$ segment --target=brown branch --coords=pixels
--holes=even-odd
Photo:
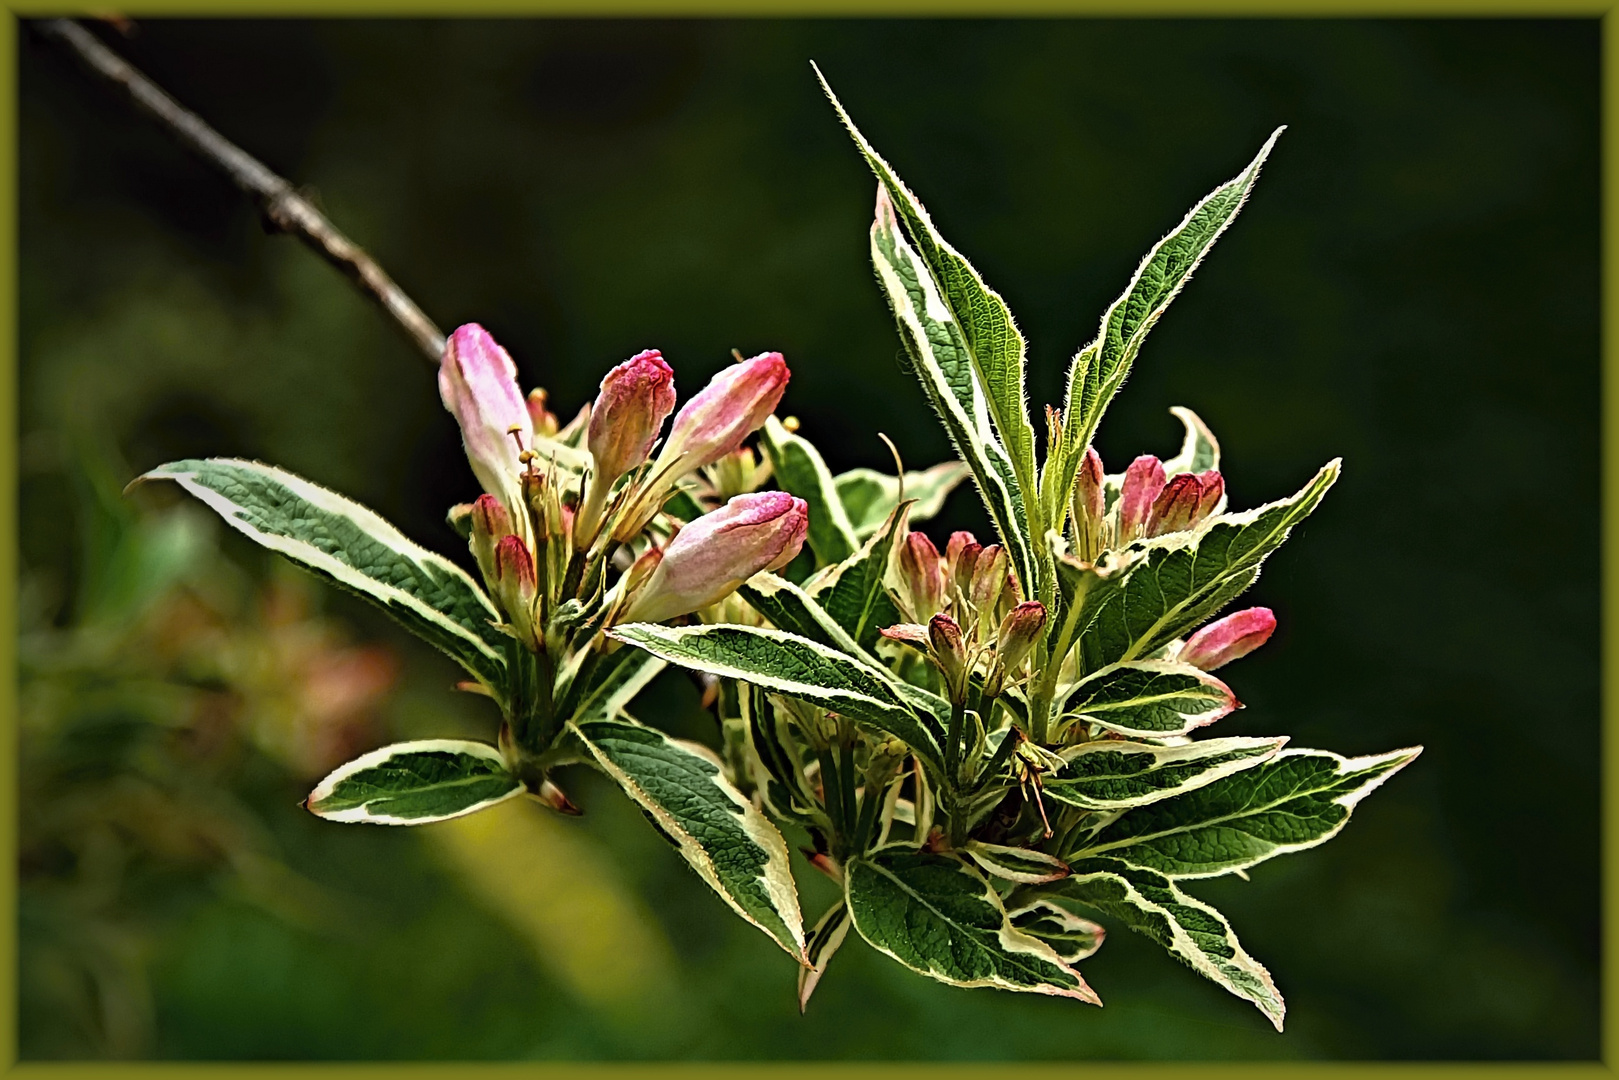
[[[159,123],[190,150],[225,174],[236,186],[255,200],[270,226],[295,235],[344,274],[383,308],[432,362],[438,364],[446,341],[439,329],[362,248],[347,238],[287,181],[227,139],[101,43],[83,27],[65,18],[35,24],[41,35],[67,48],[89,72],[118,87],[133,105]]]

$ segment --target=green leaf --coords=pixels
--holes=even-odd
[[[841,713],[857,724],[901,739],[929,767],[937,770],[942,766],[941,745],[944,733],[940,717],[948,717],[948,704],[924,691],[906,686],[857,660],[811,640],[776,629],[723,624],[673,627],[642,623],[621,625],[608,634],[677,664],[722,677],[737,679]],[[928,706],[919,712],[913,705],[924,703]]]
[[[173,480],[243,534],[334,583],[377,604],[404,627],[449,654],[504,701],[507,691],[505,651],[508,638],[494,627],[501,616],[478,585],[453,563],[412,543],[376,513],[336,493],[272,466],[236,458],[175,461],[144,474],[139,480]]]
[[[1263,560],[1286,540],[1292,528],[1312,512],[1339,475],[1339,460],[1333,459],[1297,494],[1246,512],[1221,515],[1190,534],[1178,534],[1134,544],[1118,557],[1120,564],[1085,593],[1077,621],[1084,669],[1094,671],[1113,663],[1147,657],[1201,624],[1256,580]]]
[[[902,622],[902,617],[889,592],[895,548],[905,538],[908,504],[896,507],[882,526],[868,538],[858,551],[816,580],[809,594],[864,651],[875,647],[881,629]]]
[[[1177,736],[1213,722],[1239,707],[1235,696],[1221,680],[1191,665],[1168,661],[1132,661],[1115,664],[1096,672],[1073,687],[1065,711],[1121,734],[1152,738]]]
[[[1001,442],[1007,448],[1022,498],[1035,499],[1034,431],[1029,421],[1025,389],[1025,343],[1004,300],[989,287],[966,259],[941,237],[923,206],[863,136],[816,67],[823,88],[880,183],[934,283],[947,318],[957,327],[976,389],[974,396],[985,403]],[[1031,580],[1024,579],[1026,593],[1032,595]]]
[[[1175,882],[1154,872],[1109,859],[1094,859],[1075,865],[1071,877],[1045,886],[1018,891],[1011,902],[1042,903],[1064,910],[1079,906],[1119,919],[1132,930],[1150,938],[1193,969],[1239,997],[1254,1003],[1278,1031],[1282,1030],[1286,1006],[1268,971],[1244,950],[1225,918],[1215,909],[1180,890]]]
[[[818,922],[808,937],[805,951],[808,965],[798,970],[798,998],[801,1014],[805,1012],[808,1002],[832,957],[841,946],[846,937],[850,924],[847,905],[841,898]]]
[[[836,490],[857,538],[863,539],[877,530],[898,504],[902,495],[900,478],[864,468],[858,468],[836,475],[835,482]],[[906,471],[903,477],[903,497],[914,501],[910,511],[910,521],[914,523],[931,519],[939,513],[948,497],[958,485],[970,476],[971,470],[964,462],[955,461],[942,463],[920,471]]]
[[[773,416],[767,419],[761,434],[760,443],[771,463],[774,476],[783,490],[805,501],[808,506],[808,542],[819,564],[839,563],[853,554],[858,543],[832,476],[818,450],[806,439],[787,430],[780,420]]]
[[[580,739],[600,767],[638,804],[697,872],[741,917],[764,931],[794,958],[804,963],[803,926],[785,842],[775,827],[723,777],[720,763],[704,747],[671,739],[664,734],[625,717],[569,722],[569,729]]]
[[[1287,741],[1286,737],[1266,738],[1237,737],[1193,742],[1176,746],[1163,746],[1109,739],[1081,744],[1062,751],[1063,767],[1042,777],[1042,791],[1049,799],[1082,809],[1108,811],[1147,805],[1196,789],[1239,771],[1257,766],[1273,757]]]
[[[366,754],[336,769],[319,783],[303,805],[314,814],[331,821],[391,825],[417,825],[446,820],[475,812],[521,794],[525,786],[510,772],[499,750],[487,744],[463,740],[435,739],[394,744]]]
[[[957,987],[988,987],[1069,997],[1100,1005],[1100,1001],[1078,973],[1062,961],[1051,946],[1013,927],[997,893],[977,871],[956,856],[887,848],[849,862],[845,868],[846,898],[855,927],[868,943],[914,971]]]
[[[1278,127],[1241,175],[1215,189],[1192,209],[1182,222],[1149,251],[1126,289],[1103,316],[1098,337],[1078,352],[1070,367],[1063,422],[1061,460],[1048,460],[1047,467],[1060,466],[1059,481],[1043,487],[1065,499],[1073,486],[1075,471],[1095,432],[1101,416],[1129,372],[1145,338],[1219,236],[1236,217],[1258,177],[1259,171],[1283,129]]]
[[[963,461],[968,465],[1026,596],[1035,594],[1034,559],[1023,490],[1013,461],[991,424],[988,402],[979,385],[962,332],[939,293],[938,287],[900,232],[886,190],[880,188],[870,240],[873,263],[919,381]]]
[[[1007,911],[1015,928],[1043,941],[1053,949],[1065,963],[1072,965],[1094,954],[1105,940],[1106,930],[1098,924],[1075,914],[1057,902],[1041,897],[1034,897]]]
[[[1224,777],[1198,789],[1105,819],[1068,854],[1068,861],[1105,854],[1177,878],[1209,877],[1243,869],[1275,856],[1309,848],[1324,842],[1341,831],[1359,800],[1422,752],[1419,747],[1352,759],[1321,750],[1283,750],[1260,765]]]
[[[1168,410],[1184,424],[1185,432],[1180,452],[1174,457],[1162,462],[1167,477],[1183,473],[1197,473],[1219,469],[1220,455],[1219,444],[1204,422],[1190,409],[1176,405]]]
[[[1068,874],[1069,867],[1055,856],[1025,848],[969,840],[963,850],[986,874],[1022,884],[1040,883],[1060,879]]]

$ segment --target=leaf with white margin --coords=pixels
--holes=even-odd
[[[319,783],[302,805],[317,816],[335,822],[392,825],[420,825],[464,816],[522,794],[525,785],[510,771],[498,749],[480,742],[445,739],[432,739],[393,744],[365,754],[333,771]]]
[[[413,633],[449,654],[503,701],[507,693],[506,636],[494,627],[501,617],[481,588],[455,564],[414,544],[383,518],[352,500],[271,465],[239,459],[208,459],[171,462],[145,473],[138,481],[171,479],[250,539],[377,605]]]
[[[849,557],[858,548],[858,541],[846,513],[833,478],[818,450],[805,437],[789,431],[773,414],[766,421],[761,433],[760,443],[771,463],[773,474],[782,490],[805,501],[808,507],[808,525],[807,540],[819,564],[838,563]]]
[[[1074,964],[1093,955],[1101,947],[1106,935],[1105,928],[1094,922],[1076,915],[1061,905],[1048,899],[1035,897],[1007,910],[1015,927],[1049,944],[1065,963]]]
[[[998,441],[1005,446],[1024,501],[1036,499],[1035,436],[1029,417],[1025,386],[1025,343],[1004,300],[986,284],[970,263],[939,234],[925,208],[860,132],[816,66],[815,73],[834,108],[879,181],[884,195],[894,208],[937,291],[938,306],[959,330],[960,350],[970,361],[974,400],[982,402],[993,421]],[[1026,593],[1033,595],[1032,580],[1024,578]]]
[[[742,681],[840,713],[859,725],[899,738],[935,772],[941,769],[944,732],[940,717],[948,715],[948,704],[925,691],[905,685],[847,655],[806,638],[770,628],[725,624],[674,627],[634,622],[611,629],[608,635],[685,667]]]
[[[1054,856],[1026,848],[995,844],[970,839],[962,850],[986,873],[992,876],[1022,884],[1033,884],[1057,880],[1069,874],[1068,866]]]
[[[900,232],[886,188],[880,187],[870,241],[873,264],[922,388],[940,418],[959,456],[970,468],[991,519],[1026,595],[1033,595],[1036,578],[1025,496],[1011,457],[993,427],[986,398],[976,376],[962,331],[940,295],[938,286]]]
[[[1283,1027],[1285,1004],[1268,971],[1244,950],[1225,918],[1215,908],[1182,892],[1175,882],[1159,874],[1112,859],[1090,859],[1075,865],[1071,877],[1050,885],[1020,890],[1008,901],[1012,904],[1043,904],[1061,910],[1079,907],[1117,918],[1134,931],[1152,939],[1198,973],[1258,1007],[1279,1032]]]
[[[1100,1001],[1079,973],[1064,963],[1051,946],[1013,926],[997,892],[982,875],[959,857],[890,847],[850,861],[845,868],[846,898],[855,927],[867,942],[911,970],[957,987],[987,987],[1068,997],[1100,1005]]]
[[[1286,540],[1291,530],[1312,512],[1339,476],[1339,459],[1329,462],[1296,494],[1254,509],[1211,519],[1191,533],[1180,533],[1141,542],[1108,559],[1118,566],[1086,592],[1076,619],[1084,669],[1094,671],[1114,662],[1145,658],[1201,624],[1255,581],[1265,558]]]
[[[896,506],[883,525],[866,540],[859,550],[817,579],[806,591],[865,651],[874,648],[881,629],[901,622],[901,615],[889,593],[896,545],[903,542],[907,529],[909,503]]]
[[[1168,411],[1183,423],[1185,431],[1181,448],[1178,455],[1162,462],[1166,477],[1184,473],[1200,473],[1219,468],[1220,448],[1215,436],[1197,414],[1190,409],[1182,406],[1173,406]]]
[[[786,845],[778,829],[724,778],[720,762],[703,746],[676,740],[627,717],[570,721],[567,728],[580,739],[598,766],[634,800],[702,878],[739,915],[768,934],[795,959],[805,963],[803,926]]]
[[[841,898],[818,922],[807,938],[805,953],[808,965],[799,969],[797,991],[801,1014],[806,1011],[808,1002],[824,973],[832,957],[841,946],[847,935],[850,924],[847,905]]]
[[[1078,859],[1106,855],[1176,878],[1210,877],[1246,868],[1273,857],[1313,847],[1339,833],[1362,798],[1419,755],[1421,746],[1351,759],[1323,750],[1285,749],[1263,763],[1166,800],[1124,811],[1104,821],[1065,856],[1071,865]]]
[[[1053,479],[1043,478],[1042,488],[1064,499],[1072,489],[1076,470],[1108,404],[1126,378],[1147,335],[1213,245],[1239,213],[1283,128],[1277,128],[1242,173],[1214,190],[1189,211],[1185,218],[1147,253],[1123,294],[1110,306],[1102,318],[1098,336],[1076,354],[1070,366],[1063,417],[1062,452],[1060,459],[1048,459],[1045,468],[1057,470]]]
[[[760,572],[739,587],[738,594],[776,628],[818,642],[874,667],[880,663],[868,654],[817,602],[798,586],[774,573]]]
[[[1074,686],[1068,696],[1065,711],[1122,734],[1151,738],[1182,735],[1218,720],[1240,706],[1232,692],[1222,681],[1194,666],[1171,661],[1133,661],[1114,664],[1092,674]]]
[[[913,523],[931,519],[940,512],[948,496],[972,474],[970,468],[962,461],[940,463],[925,470],[904,472],[903,486],[899,478],[866,468],[857,468],[837,475],[834,479],[838,495],[856,537],[863,540],[879,528],[903,497],[914,501],[909,517]]]
[[[1272,758],[1287,742],[1287,737],[1261,738],[1236,737],[1198,741],[1172,747],[1111,739],[1080,744],[1060,752],[1064,765],[1042,777],[1042,793],[1051,800],[1086,810],[1119,810],[1154,803],[1201,787],[1241,770],[1254,767]]]

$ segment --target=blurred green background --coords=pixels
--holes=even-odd
[[[811,77],[812,57],[950,238],[1009,300],[1031,342],[1033,401],[1056,400],[1064,366],[1150,245],[1207,191],[1241,169],[1275,124],[1290,124],[1246,211],[1156,331],[1098,437],[1108,467],[1178,445],[1170,404],[1193,406],[1221,437],[1235,507],[1289,494],[1326,458],[1344,456],[1345,478],[1249,595],[1279,613],[1277,637],[1231,675],[1248,708],[1221,727],[1354,754],[1425,743],[1427,754],[1368,801],[1335,843],[1195,890],[1222,908],[1290,1000],[1288,1033],[1120,928],[1084,970],[1107,1008],[926,983],[851,940],[800,1018],[788,958],[725,910],[618,794],[586,774],[571,782],[588,815],[564,822],[529,804],[413,832],[326,824],[297,809],[313,778],[345,755],[399,737],[493,732],[493,711],[448,689],[456,672],[377,615],[276,565],[162,491],[119,497],[131,475],[181,455],[247,455],[275,462],[369,503],[428,546],[460,555],[442,511],[476,493],[427,364],[372,307],[294,240],[267,236],[242,197],[36,38],[21,39],[22,1054],[29,1058],[1594,1058],[1598,1051],[1598,29],[1596,21],[148,22],[113,44],[230,137],[308,190],[442,326],[484,322],[565,417],[590,397],[605,368],[643,347],[661,347],[690,393],[736,349],[785,351],[795,375],[784,404],[837,468],[889,465],[879,429],[918,467],[946,457],[946,440],[896,360],[898,342],[866,261],[873,183]],[[640,715],[689,737],[713,737],[692,683],[671,673],[647,695]],[[831,886],[799,864],[807,917],[819,916]],[[965,491],[934,529],[985,526]]]

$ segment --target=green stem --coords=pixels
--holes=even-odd
[[[957,785],[957,769],[959,761],[959,745],[961,741],[965,708],[964,702],[959,700],[952,703],[952,708],[944,750],[945,787],[952,792]]]

